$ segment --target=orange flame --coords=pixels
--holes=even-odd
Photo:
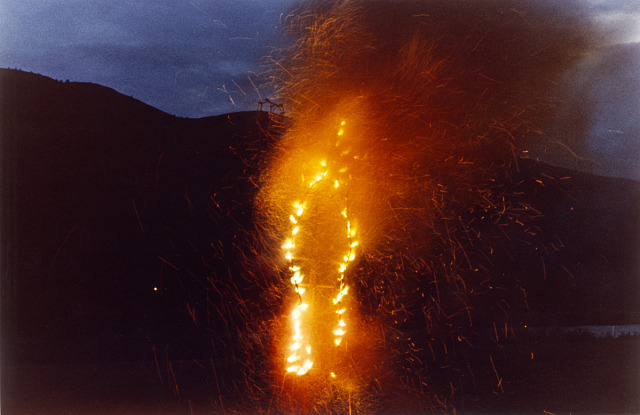
[[[302,327],[309,328],[310,311],[307,296],[307,289],[312,290],[318,287],[306,281],[303,271],[305,264],[305,259],[297,255],[298,236],[301,231],[301,220],[309,202],[309,196],[293,203],[293,209],[289,216],[291,227],[290,234],[282,246],[286,258],[289,262],[289,270],[291,274],[291,282],[298,297],[298,302],[291,313],[293,332],[290,348],[291,353],[286,359],[287,367],[285,371],[299,375],[305,375],[313,366],[312,352],[310,336]],[[348,216],[345,196],[345,205],[341,212],[345,229],[343,230],[346,243],[346,251],[337,268],[337,293],[332,300],[338,320],[333,331],[334,338],[333,342],[335,346],[339,346],[346,332],[346,323],[343,316],[346,310],[343,305],[343,301],[348,292],[349,287],[345,281],[345,273],[349,265],[355,258],[358,241],[354,240],[356,233]],[[346,188],[350,177],[343,177],[346,171],[344,167],[337,170],[337,175],[328,169],[328,163],[326,159],[322,159],[317,165],[318,169],[307,182],[303,172],[300,176],[303,186],[306,190],[307,196],[311,192],[324,192],[333,193],[342,187]],[[343,136],[345,123],[343,119],[337,132],[338,137]],[[333,181],[333,186],[319,186],[323,182],[329,183]]]

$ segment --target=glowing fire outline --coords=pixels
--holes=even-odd
[[[309,310],[309,304],[304,301],[306,290],[302,285],[304,278],[300,266],[296,264],[293,250],[296,246],[296,235],[300,232],[299,221],[306,208],[306,199],[302,202],[297,201],[293,203],[293,211],[289,217],[292,227],[289,237],[282,246],[285,252],[285,257],[289,262],[289,270],[292,274],[291,281],[299,300],[291,313],[293,329],[292,341],[289,348],[291,353],[286,360],[288,365],[286,369],[287,373],[295,373],[300,376],[306,374],[313,366],[311,346],[305,339],[302,328],[303,317]],[[346,325],[343,314],[347,310],[342,306],[343,298],[347,295],[349,287],[345,282],[345,273],[350,262],[354,261],[356,254],[355,249],[358,245],[358,241],[354,240],[356,233],[348,216],[346,203],[341,213],[346,223],[346,229],[348,250],[338,268],[339,276],[338,280],[339,284],[338,292],[333,300],[339,320],[336,327],[333,331],[334,336],[334,345],[339,346],[342,342],[343,337],[346,333]],[[322,160],[319,164],[323,170],[309,182],[309,188],[314,190],[321,181],[328,180],[329,173],[326,160]],[[344,119],[337,133],[338,138],[343,135],[345,123]],[[333,189],[338,189],[341,185],[340,180],[334,179]],[[347,170],[343,168],[338,171],[343,173]],[[335,378],[335,373],[331,372],[331,376]],[[304,175],[301,182],[305,182]],[[298,353],[302,349],[302,356]],[[306,360],[304,355],[306,351]]]

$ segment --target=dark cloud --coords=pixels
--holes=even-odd
[[[0,51],[0,66],[13,67],[36,72],[59,79],[94,82],[111,87],[175,115],[197,117],[255,108],[260,95],[253,89],[237,88],[251,76],[255,85],[263,89],[260,93],[268,94],[269,90],[258,75],[260,58],[268,53],[267,45],[273,44],[280,15],[291,1],[279,0],[270,2],[197,0],[188,2],[163,1],[147,2],[142,1],[124,2],[98,1],[89,3],[64,0],[45,2],[21,2],[10,0],[4,3],[3,27],[0,31],[3,41]]]

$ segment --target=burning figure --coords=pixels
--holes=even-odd
[[[307,236],[306,245],[328,244],[331,246],[343,240],[344,252],[342,259],[330,258],[326,266],[321,266],[318,260],[313,261],[318,269],[309,268],[305,262],[310,262],[315,250],[302,247],[301,252],[307,252],[305,261],[305,255],[300,256],[297,249],[301,241],[300,227],[304,221],[303,215],[309,203],[327,198],[336,200],[331,193],[338,193],[342,182],[348,182],[347,168],[338,169],[337,175],[331,174],[326,159],[319,163],[318,173],[309,180],[301,175],[302,186],[308,183],[308,188],[302,202],[298,201],[293,203],[293,211],[289,218],[293,227],[290,236],[283,246],[286,258],[290,264],[289,269],[292,274],[291,281],[298,296],[298,302],[291,314],[294,328],[293,342],[290,348],[292,353],[287,359],[288,364],[287,372],[294,372],[300,375],[305,374],[313,365],[311,346],[308,338],[309,334],[303,335],[302,325],[306,324],[308,333],[310,327],[307,312],[323,308],[322,299],[326,304],[326,299],[317,292],[308,292],[307,287],[318,292],[320,288],[329,289],[334,285],[336,294],[332,301],[337,317],[337,323],[333,333],[335,346],[339,346],[346,331],[344,300],[349,288],[345,281],[345,273],[350,262],[355,259],[355,249],[359,243],[355,240],[356,233],[351,224],[346,203],[341,212],[344,224],[341,238],[338,229],[330,230],[327,236],[327,229],[318,229],[318,222],[324,224],[332,221],[324,218],[318,220],[318,212],[315,216],[316,220],[315,227],[321,235]],[[341,127],[336,134],[338,139],[344,134],[345,121],[341,121]],[[331,217],[331,212],[318,208],[320,214]],[[335,276],[334,281],[322,276],[326,273]],[[314,305],[310,311],[308,297]],[[310,192],[319,192],[314,197]],[[333,231],[338,231],[336,235],[332,235]],[[305,281],[305,275],[310,275],[306,279],[310,281]],[[339,147],[338,140],[335,147]],[[330,269],[333,264],[335,270]]]
[[[487,311],[474,318],[475,295],[493,290],[488,264],[494,254],[497,226],[523,223],[521,207],[510,204],[507,185],[519,151],[528,149],[534,139],[540,141],[541,130],[553,109],[554,81],[593,44],[591,25],[565,10],[550,19],[548,10],[511,2],[338,1],[313,3],[288,18],[292,45],[277,62],[273,76],[291,119],[262,176],[257,202],[258,220],[264,236],[266,255],[283,259],[273,266],[286,269],[290,283],[283,300],[288,323],[277,356],[285,379],[323,373],[324,379],[367,377],[370,393],[382,395],[395,387],[381,381],[401,365],[411,374],[403,379],[420,395],[426,385],[422,350],[436,361],[449,359],[450,339],[472,347],[470,328],[478,324],[491,325]],[[363,352],[359,340],[369,335],[368,349],[383,349],[387,356]],[[374,360],[348,366],[363,356]],[[418,331],[417,340],[405,330]],[[396,356],[410,356],[401,364]],[[510,280],[492,284],[510,286]]]

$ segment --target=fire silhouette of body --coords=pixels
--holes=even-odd
[[[507,309],[495,292],[520,292],[515,281],[490,270],[506,228],[531,223],[531,208],[510,202],[509,174],[517,165],[517,153],[545,140],[542,131],[553,110],[556,80],[594,45],[598,34],[589,21],[566,9],[537,7],[518,2],[335,2],[314,2],[288,17],[288,32],[293,38],[291,47],[278,59],[272,74],[290,119],[262,174],[256,203],[263,257],[273,270],[285,270],[287,287],[276,289],[282,305],[281,322],[274,324],[275,348],[270,362],[275,379],[284,379],[274,393],[282,401],[303,400],[283,411],[367,413],[387,396],[421,396],[418,408],[448,408],[450,403],[429,384],[435,381],[423,359],[432,358],[433,367],[450,368],[475,383],[475,373],[470,364],[453,361],[457,348],[473,349],[479,327],[504,327],[504,336],[510,335]],[[494,392],[502,390],[502,380],[490,354],[484,356],[485,370],[495,379]],[[461,387],[449,382],[452,398]],[[346,397],[349,403],[326,404]],[[476,312],[475,306],[482,303],[486,309]],[[497,328],[494,344],[500,341]]]
[[[337,172],[331,175],[327,161],[323,159],[318,164],[318,172],[307,179],[302,173],[300,179],[303,186],[308,185],[302,201],[293,202],[293,211],[289,218],[292,224],[291,234],[283,246],[286,258],[290,264],[289,269],[292,274],[291,280],[298,298],[298,302],[291,314],[294,328],[293,340],[290,348],[292,353],[287,358],[288,365],[287,372],[294,372],[299,375],[305,375],[313,364],[311,346],[309,340],[311,328],[319,324],[308,325],[310,319],[307,315],[323,307],[323,302],[327,299],[312,290],[318,291],[320,287],[326,289],[335,286],[335,296],[331,301],[337,315],[335,327],[333,331],[335,346],[340,346],[346,330],[344,302],[349,288],[345,281],[345,273],[349,265],[355,258],[355,249],[359,243],[355,240],[356,232],[351,224],[346,203],[340,214],[342,218],[336,220],[326,208],[318,207],[315,216],[316,222],[313,227],[319,232],[302,239],[300,230],[305,218],[303,216],[309,204],[324,200],[328,197],[337,203],[341,189],[346,187],[344,183],[349,181],[347,168],[340,168]],[[318,248],[325,244],[330,247],[343,247],[343,255],[340,260],[339,250],[333,258],[329,258],[328,264],[323,264],[317,259],[311,259],[318,255]],[[338,225],[343,221],[343,226],[336,229],[319,229],[318,224],[324,225],[331,222]],[[342,120],[341,127],[336,134],[336,147],[340,147],[339,139],[344,135],[344,126],[346,122]],[[337,198],[330,198],[331,193],[339,193]],[[304,262],[311,262],[316,268],[309,267]],[[316,249],[305,249],[307,244]],[[334,278],[323,278],[324,273]],[[301,329],[303,324],[307,326],[306,330]],[[305,275],[310,275],[306,279],[311,281],[305,281]],[[309,309],[310,300],[313,308]],[[315,191],[320,194],[314,197]],[[342,199],[348,200],[345,194]]]

